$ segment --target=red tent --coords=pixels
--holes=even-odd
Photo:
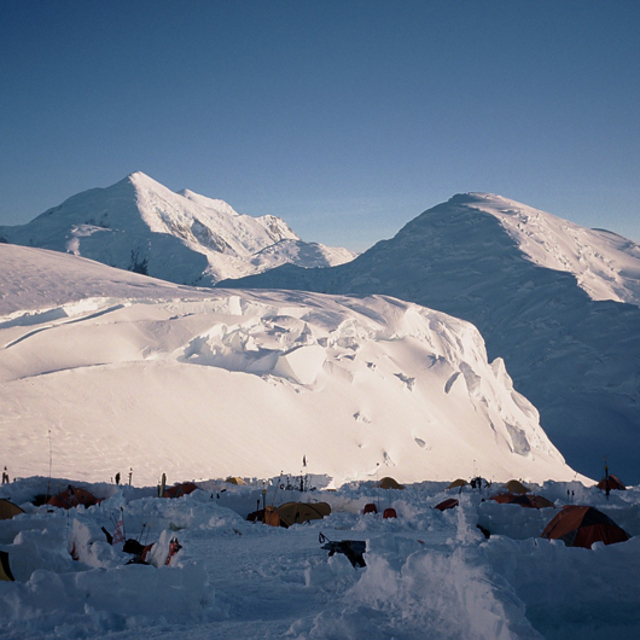
[[[92,506],[97,504],[101,501],[90,492],[81,488],[75,488],[69,485],[68,489],[51,498],[47,502],[48,505],[55,506],[61,508],[68,509],[82,505],[86,507]]]
[[[597,485],[598,488],[602,490],[625,490],[626,486],[614,475],[608,475],[600,481]]]
[[[530,494],[521,495],[509,494],[498,494],[490,498],[498,503],[509,504],[516,504],[528,508],[536,508],[538,509],[548,507],[554,507],[554,504],[544,497]]]
[[[453,498],[449,498],[437,504],[434,508],[443,511],[455,507],[459,505],[459,500]]]
[[[567,505],[548,523],[541,535],[545,538],[563,540],[567,546],[590,548],[595,542],[600,541],[606,545],[629,540],[629,535],[607,516],[593,507],[573,505]]]
[[[197,489],[197,485],[192,482],[186,482],[177,484],[172,487],[165,490],[163,496],[163,497],[168,498],[177,498],[191,493]]]

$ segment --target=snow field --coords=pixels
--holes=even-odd
[[[337,486],[348,480],[371,478],[383,466],[401,482],[478,475],[504,481],[515,475],[538,481],[551,477],[568,480],[575,476],[540,428],[536,409],[515,390],[501,360],[488,363],[483,340],[471,324],[385,296],[357,299],[296,292],[190,292],[167,300],[165,289],[142,291],[139,298],[131,297],[131,284],[118,291],[111,282],[112,296],[58,305],[59,313],[44,316],[8,314],[0,331],[0,377],[6,391],[0,397],[0,424],[7,435],[6,455],[14,476],[46,475],[52,462],[52,474],[102,482],[134,467],[137,483],[155,484],[163,470],[171,477],[202,478],[233,475],[270,477],[281,471],[298,472],[303,456],[309,457],[309,472],[329,474]],[[65,295],[53,287],[52,301]]]

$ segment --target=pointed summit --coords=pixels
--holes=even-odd
[[[147,181],[151,182],[157,185],[161,184],[151,178],[143,172],[138,170],[131,173],[126,177],[129,181],[133,183]]]
[[[356,255],[351,252],[303,242],[282,219],[274,216],[253,217],[239,214],[224,201],[212,199],[187,190],[175,193],[141,171],[135,171],[111,187],[91,189],[70,198],[60,205],[47,211],[26,225],[15,227],[0,227],[0,237],[11,243],[35,246],[81,255],[117,267],[150,275],[179,284],[210,286],[225,278],[244,276],[289,262],[305,266],[329,266],[351,260]]]

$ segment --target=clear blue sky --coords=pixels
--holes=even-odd
[[[81,2],[4,0],[0,7],[0,224],[21,224],[79,191],[114,183],[139,169],[175,191],[184,188],[225,200],[241,213],[281,215],[304,239],[361,250],[394,233],[417,214],[459,192],[484,191],[501,194],[587,226],[607,227],[640,242],[640,2],[636,0],[381,1],[229,0],[197,1],[85,0]]]

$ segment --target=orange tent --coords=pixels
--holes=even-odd
[[[243,478],[239,477],[229,476],[230,477],[226,478],[225,482],[228,483],[241,486],[245,486],[248,484],[247,483]]]
[[[68,489],[51,498],[47,502],[48,505],[66,509],[74,508],[80,505],[88,507],[98,504],[101,500],[97,498],[89,491],[81,488],[74,488],[70,485]]]
[[[502,504],[518,504],[521,506],[529,508],[536,508],[538,509],[548,507],[554,507],[554,504],[544,497],[530,494],[521,495],[507,494],[497,494],[490,499]]]
[[[468,484],[466,480],[459,478],[449,484],[446,488],[447,489],[460,488]]]
[[[281,526],[288,527],[296,523],[301,524],[312,520],[321,519],[331,514],[331,508],[329,504],[322,502],[314,503],[288,502],[278,507],[276,511],[280,519]]]
[[[600,541],[606,545],[629,540],[629,535],[606,515],[593,507],[573,505],[566,505],[547,525],[540,536],[549,539],[559,539],[564,541],[567,546],[590,548],[595,542]]]
[[[377,484],[378,487],[384,489],[393,489],[400,490],[404,489],[404,486],[398,483],[394,478],[390,477],[383,477]]]
[[[324,502],[312,503],[288,502],[278,507],[270,506],[266,507],[264,514],[264,522],[272,526],[287,528],[294,524],[302,524],[311,520],[321,519],[331,514],[331,508],[329,504]],[[256,513],[256,519],[263,514]]]
[[[515,494],[524,494],[530,490],[525,486],[518,480],[513,479],[506,483],[506,487],[507,492]]]

